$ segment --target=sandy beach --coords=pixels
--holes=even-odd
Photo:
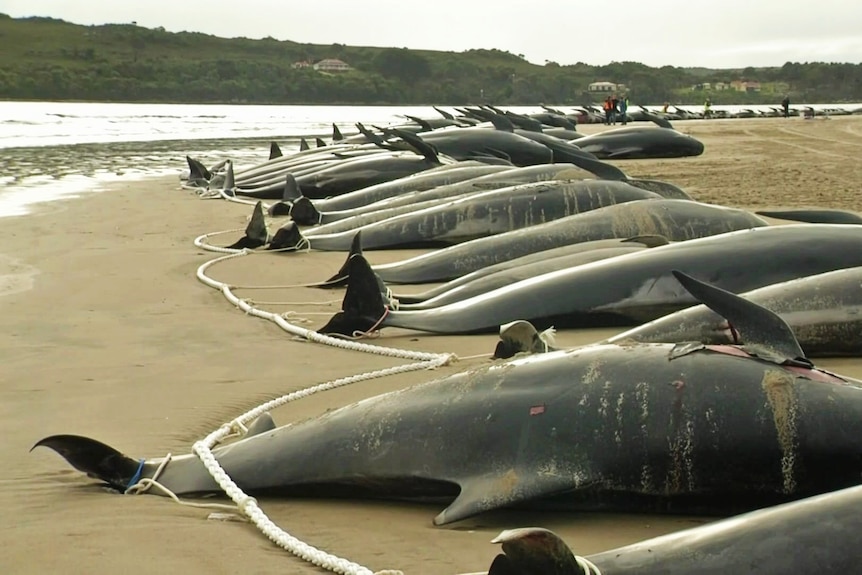
[[[32,215],[0,219],[5,238],[0,253],[0,411],[4,441],[0,442],[1,573],[182,573],[189,575],[227,573],[318,573],[322,571],[278,549],[247,522],[208,520],[209,510],[182,506],[159,496],[120,496],[97,485],[48,449],[28,450],[48,434],[73,433],[97,438],[135,458],[188,453],[194,441],[261,402],[314,384],[406,362],[297,340],[272,323],[246,315],[194,277],[198,266],[219,256],[193,246],[196,235],[245,227],[251,207],[199,198],[180,187],[178,177],[118,183],[105,192],[35,206]],[[504,528],[537,525],[554,529],[583,555],[702,523],[706,518],[510,510],[489,513],[439,529],[430,523],[441,504],[351,500],[261,499],[261,506],[279,526],[308,543],[376,570],[400,569],[409,574],[444,575],[486,569],[498,549],[487,542]],[[829,118],[687,121],[675,127],[704,141],[706,153],[696,158],[615,162],[632,177],[661,179],[677,184],[698,200],[741,208],[818,207],[859,211],[862,188],[862,115]],[[210,268],[211,277],[239,286],[236,293],[271,311],[286,313],[303,327],[317,328],[339,309],[343,292],[293,287],[327,278],[341,266],[344,253],[268,254],[235,258]],[[372,344],[456,355],[463,359],[443,368],[366,381],[304,399],[272,412],[277,424],[300,420],[366,397],[489,362],[496,336],[440,336],[387,328]],[[560,332],[559,342],[570,345],[588,343],[619,331],[610,329]],[[817,365],[862,378],[862,359],[823,359]],[[401,259],[407,252],[367,252],[372,263]],[[228,245],[242,234],[233,232],[210,238],[213,244]],[[600,131],[603,126],[585,126],[583,132]]]

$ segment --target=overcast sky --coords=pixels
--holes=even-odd
[[[849,0],[710,0],[616,0],[588,3],[577,0],[545,0],[537,2],[502,0],[364,0],[55,0],[0,0],[0,11],[13,17],[46,16],[81,24],[132,23],[149,28],[162,27],[170,31],[195,31],[222,37],[271,38],[307,43],[373,46],[455,51],[477,48],[506,50],[538,65],[550,60],[564,65],[579,62],[601,66],[613,61],[636,61],[655,67],[666,65],[738,68],[749,66],[780,66],[788,61],[862,62],[862,3]]]

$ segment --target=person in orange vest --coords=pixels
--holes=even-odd
[[[612,99],[610,95],[608,95],[603,105],[605,116],[605,120],[603,124],[610,125],[612,117],[614,105]]]

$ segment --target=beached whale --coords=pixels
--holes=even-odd
[[[449,303],[459,301],[550,272],[573,267],[668,244],[667,240],[660,236],[638,236],[622,240],[616,239],[584,242],[547,250],[484,268],[416,294],[393,293],[391,297],[397,300],[399,310],[413,310],[437,307]]]
[[[284,250],[292,247],[334,251],[349,251],[357,230],[362,232],[362,249],[389,249],[405,247],[440,247],[538,225],[572,215],[626,202],[660,199],[659,195],[619,181],[603,180],[552,180],[511,186],[458,196],[442,203],[435,201],[428,205],[366,224],[363,218],[347,219],[301,232],[295,222],[290,221],[275,233],[269,248]]]
[[[862,527],[862,515],[858,511],[862,503],[862,487],[856,486],[750,512],[583,557],[576,556],[565,542],[551,531],[540,528],[520,528],[503,531],[490,542],[502,545],[502,552],[493,559],[486,575],[591,575],[592,565],[603,575],[723,575],[728,574],[787,575],[791,573],[810,572],[822,575],[844,575],[856,572],[862,561],[862,551],[856,537]]]
[[[705,303],[715,306],[745,333],[755,334],[747,347],[657,344],[602,345],[529,356],[463,372],[364,400],[299,423],[275,428],[267,418],[252,427],[252,435],[213,450],[218,462],[242,490],[273,495],[439,496],[452,501],[433,521],[440,526],[489,510],[551,498],[557,507],[727,514],[859,484],[862,471],[862,382],[818,370],[803,356],[792,334],[777,316],[743,299],[679,274],[679,279]],[[131,458],[98,441],[74,435],[56,435],[35,444],[52,448],[76,468],[122,492],[141,478],[151,478],[163,460]],[[194,454],[172,458],[157,480],[177,495],[217,492],[218,486]]]
[[[600,240],[577,243],[539,252],[483,268],[450,281],[414,294],[392,294],[399,301],[398,309],[421,309],[423,302],[433,299],[440,303],[439,297],[456,301],[547,272],[592,262],[667,244],[667,239],[660,236],[637,236],[632,238]],[[346,264],[343,278],[334,280],[322,287],[331,287],[337,283],[346,284],[348,273]]]
[[[319,200],[308,199],[299,193],[285,200],[291,204],[288,212],[292,219],[301,225],[326,224],[386,209],[409,207],[421,202],[436,200],[442,201],[470,193],[479,192],[533,182],[566,179],[586,179],[590,175],[571,164],[544,164],[524,167],[491,166],[466,168],[475,173],[475,177],[465,178],[453,178],[449,181],[440,181],[438,185],[427,186],[418,184],[427,179],[429,171],[382,184],[368,187],[335,197]],[[462,173],[460,168],[454,172]]]
[[[841,210],[827,209],[799,209],[797,210],[761,210],[756,212],[757,214],[768,217],[787,220],[811,223],[857,224],[862,224],[862,217],[858,213]]]
[[[542,274],[463,299],[447,297],[446,292],[423,302],[420,309],[389,309],[389,302],[379,288],[381,283],[362,255],[351,257],[348,285],[342,307],[320,331],[324,333],[349,335],[376,327],[396,327],[441,333],[470,333],[496,331],[500,325],[521,319],[530,321],[539,329],[554,326],[558,328],[636,325],[693,305],[697,302],[673,277],[671,270],[676,268],[726,289],[745,291],[788,280],[838,269],[862,266],[862,228],[855,225],[823,224],[797,224],[755,228],[670,244]]]
[[[809,357],[830,356],[862,356],[862,267],[851,267],[800,277],[738,294],[778,314],[791,326],[801,346]],[[626,341],[661,342],[698,341],[711,344],[739,344],[744,342],[740,333],[720,316],[704,305],[696,305],[659,318],[621,333],[608,339],[610,343]]]
[[[673,242],[714,235],[730,231],[768,225],[766,221],[748,211],[685,200],[653,199],[622,203],[559,219],[546,223],[466,242],[396,262],[374,265],[373,269],[383,281],[391,283],[430,283],[450,280],[485,267],[533,253],[575,243],[604,239],[651,235],[662,236]],[[336,276],[344,276],[341,271]]]
[[[695,156],[701,155],[705,149],[703,143],[693,137],[677,131],[671,128],[632,126],[608,130],[577,139],[573,143],[581,149],[594,155],[600,159],[623,159],[668,158]]]

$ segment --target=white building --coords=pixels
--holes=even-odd
[[[318,71],[329,72],[341,72],[348,71],[352,69],[348,64],[338,59],[323,59],[314,64],[313,68]]]
[[[621,92],[625,90],[625,85],[606,81],[599,81],[588,84],[588,92],[605,93]]]

